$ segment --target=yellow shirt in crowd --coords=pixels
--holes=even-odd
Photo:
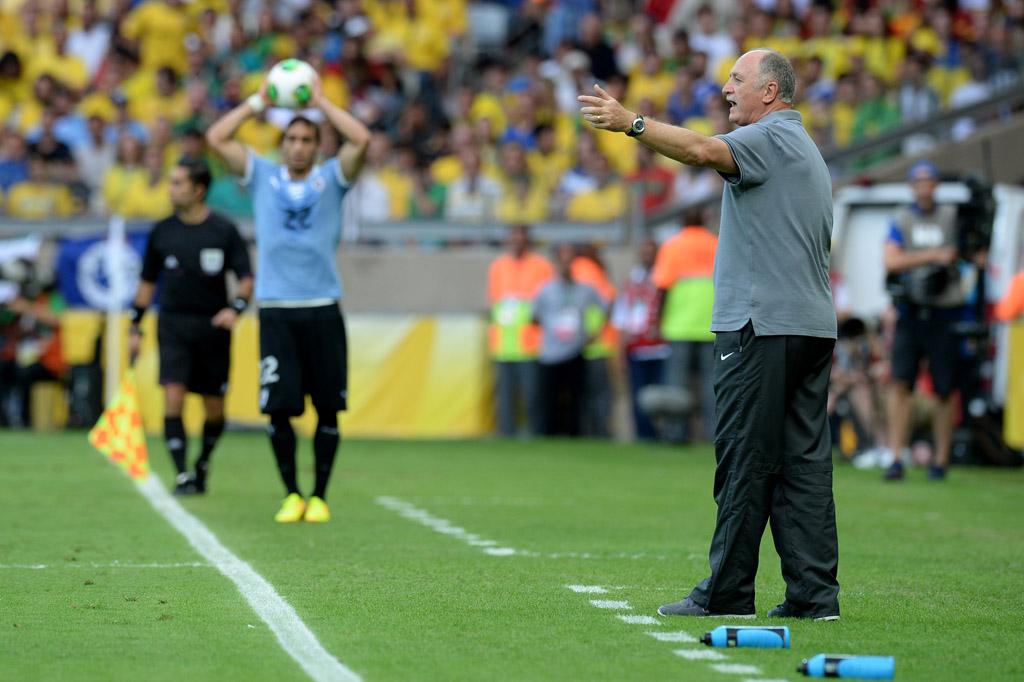
[[[193,22],[184,8],[178,9],[171,8],[161,0],[148,0],[131,11],[122,24],[122,33],[128,39],[138,41],[142,70],[154,72],[165,65],[173,68],[179,73],[183,73],[187,68],[187,54],[184,40],[191,30]]]

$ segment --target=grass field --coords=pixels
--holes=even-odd
[[[1022,680],[1024,670],[1024,472],[957,468],[945,484],[930,483],[916,470],[904,484],[882,484],[877,473],[836,467],[836,493],[841,546],[842,622],[830,623],[787,622],[794,636],[791,650],[722,650],[725,661],[689,660],[673,652],[710,651],[700,644],[659,641],[648,632],[683,632],[696,637],[723,621],[659,618],[659,624],[628,624],[617,615],[653,615],[659,604],[681,598],[707,571],[706,551],[714,516],[711,451],[589,442],[344,442],[331,490],[333,521],[325,526],[281,526],[270,521],[282,495],[268,444],[261,433],[228,433],[216,454],[210,495],[182,503],[287,600],[328,651],[366,680],[796,680],[799,659],[823,652],[895,655],[898,680]],[[89,448],[82,433],[47,435],[0,432],[0,528],[0,680],[308,680],[228,579],[200,557],[118,470]],[[769,536],[765,534],[757,601],[760,614],[780,601],[784,589]],[[157,475],[169,481],[168,459],[159,440],[150,440]],[[299,443],[306,483],[312,476],[308,442]],[[629,611],[594,607],[591,599],[628,602]],[[574,593],[568,585],[603,586],[604,594]]]

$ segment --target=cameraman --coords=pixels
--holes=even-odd
[[[884,263],[898,315],[892,350],[892,379],[889,394],[889,445],[893,461],[885,473],[885,480],[901,480],[904,476],[902,458],[909,444],[912,395],[921,360],[926,358],[937,402],[932,418],[935,457],[928,470],[929,480],[944,480],[949,461],[955,418],[953,397],[962,345],[954,327],[963,314],[965,301],[956,264],[958,235],[956,206],[936,204],[935,193],[939,179],[938,169],[931,161],[921,160],[911,166],[907,175],[916,201],[893,220],[884,250]]]

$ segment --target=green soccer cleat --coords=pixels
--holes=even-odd
[[[307,506],[305,500],[297,493],[291,493],[285,499],[280,509],[274,517],[275,521],[279,523],[294,523],[302,520]]]
[[[325,501],[317,496],[312,496],[305,511],[304,521],[311,523],[323,523],[330,520],[330,513],[329,508]]]

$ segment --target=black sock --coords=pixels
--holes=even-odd
[[[225,423],[223,420],[217,421],[211,421],[207,420],[204,424],[202,447],[201,453],[196,462],[195,466],[197,477],[205,479],[208,470],[210,457],[217,443],[225,428]]]
[[[337,423],[337,415],[333,412],[319,414],[319,419],[317,429],[313,439],[313,446],[315,457],[315,484],[314,495],[326,500],[326,492],[336,454],[340,441],[340,435]]]
[[[171,456],[178,474],[186,472],[186,451],[187,443],[185,431],[181,417],[165,417],[164,434],[166,446]]]
[[[271,416],[271,422],[268,427],[268,431],[280,474],[288,494],[299,493],[296,476],[296,437],[288,416],[275,414]]]

